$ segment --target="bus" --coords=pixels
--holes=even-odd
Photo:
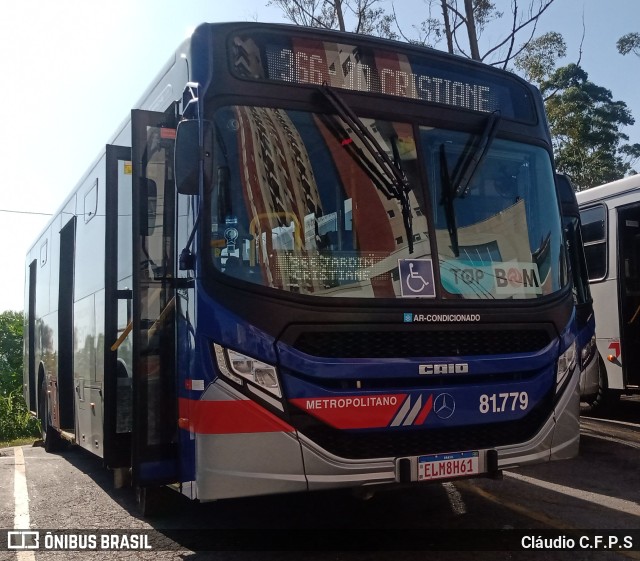
[[[576,323],[578,332],[577,343],[578,356],[577,361],[580,370],[579,389],[581,401],[581,413],[590,413],[599,405],[600,371],[600,363],[597,351],[595,331],[595,317],[590,289],[579,208],[575,190],[568,176],[558,173],[556,178],[561,204],[567,249],[571,270],[573,284],[576,313]]]
[[[68,440],[100,457],[119,483],[134,486],[143,509],[159,487],[169,486],[199,501],[349,487],[366,493],[382,487],[498,475],[505,468],[575,456],[580,442],[576,311],[549,133],[539,92],[516,75],[431,49],[359,35],[276,24],[202,24],[174,54],[32,246],[26,258],[24,392],[31,410],[40,418],[47,451]]]
[[[640,335],[640,225],[640,179],[635,175],[586,190],[577,193],[582,225],[585,252],[597,323],[596,335],[600,370],[599,382],[592,400],[595,405],[604,408],[614,406],[622,394],[630,395],[640,393],[640,350],[637,345]]]

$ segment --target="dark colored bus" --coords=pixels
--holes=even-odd
[[[575,302],[549,134],[539,91],[514,75],[439,51],[363,36],[268,23],[202,24],[172,57],[29,251],[26,262],[25,398],[42,422],[45,445],[51,451],[66,438],[101,457],[122,481],[129,472],[142,500],[157,486],[172,485],[187,496],[204,501],[232,497],[346,487],[364,488],[496,475],[504,468],[575,456],[579,441],[579,408]]]
[[[568,253],[574,290],[574,297],[576,309],[576,322],[578,330],[577,346],[579,353],[577,362],[580,369],[580,376],[579,387],[582,413],[591,413],[602,401],[602,378],[604,374],[604,368],[597,349],[595,332],[596,324],[593,299],[591,295],[585,251],[583,239],[580,213],[575,190],[569,178],[563,174],[557,174],[556,180],[560,197]]]

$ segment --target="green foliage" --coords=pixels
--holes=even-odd
[[[0,396],[6,396],[15,391],[20,391],[22,384],[23,346],[23,314],[19,312],[10,311],[6,311],[0,314]]]
[[[20,393],[11,393],[9,394],[0,396],[0,442],[5,442],[25,437],[37,437],[40,433],[39,422],[29,412],[22,396]]]
[[[625,144],[630,138],[620,130],[622,126],[634,125],[634,120],[625,102],[613,100],[611,91],[590,81],[586,72],[577,64],[570,64],[554,71],[549,78],[541,83],[541,91],[546,97],[546,107],[558,169],[571,177],[578,190],[584,189],[618,179],[633,171],[632,163],[640,157],[640,144]]]
[[[577,189],[581,190],[618,179],[635,172],[632,166],[640,157],[640,144],[628,144],[629,137],[621,131],[623,127],[633,125],[634,120],[625,102],[613,100],[611,91],[590,81],[587,72],[576,63],[556,69],[557,60],[566,54],[566,45],[561,35],[551,32],[531,41],[516,59],[515,66],[529,80],[537,84],[545,98],[545,105],[552,136],[555,157],[558,170],[570,176]],[[640,47],[640,34],[637,38]]]
[[[0,441],[4,442],[18,438],[39,435],[39,423],[30,414],[22,396],[23,336],[23,313],[7,311],[0,314]]]
[[[494,20],[497,20],[503,17],[504,13],[497,10],[495,4],[490,0],[475,0],[473,3],[474,20],[479,32],[483,30],[487,24]]]
[[[617,41],[616,46],[619,53],[624,55],[628,54],[632,52],[638,56],[640,56],[640,33],[635,32],[633,33],[629,33],[623,36]]]
[[[537,84],[539,84],[555,70],[557,60],[566,56],[566,43],[562,35],[556,32],[549,32],[530,41],[516,58],[514,62],[516,69],[523,73],[526,79]]]

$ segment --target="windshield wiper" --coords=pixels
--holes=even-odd
[[[455,189],[449,173],[446,154],[445,145],[441,143],[440,150],[440,170],[442,194],[440,204],[444,206],[445,216],[447,227],[451,242],[451,248],[455,257],[459,257],[459,248],[454,204],[455,194]]]
[[[455,177],[452,183],[455,188],[454,198],[464,198],[468,192],[471,181],[488,152],[497,131],[501,116],[499,111],[494,111],[488,118],[482,134],[478,139],[473,150],[467,156],[464,162],[459,166]]]
[[[409,254],[413,253],[413,242],[412,219],[409,198],[411,187],[402,169],[396,141],[392,138],[392,148],[394,155],[394,160],[391,159],[367,127],[342,98],[331,88],[327,85],[323,85],[319,90],[333,107],[339,116],[354,133],[370,155],[376,165],[367,162],[365,171],[371,177],[376,188],[385,195],[386,199],[396,199],[400,204],[406,233],[408,240]]]
[[[468,192],[472,179],[483,161],[495,137],[501,117],[499,111],[495,111],[488,118],[482,134],[478,139],[473,150],[469,153],[464,161],[458,166],[455,177],[451,179],[448,168],[445,145],[441,143],[440,150],[440,163],[442,194],[440,204],[444,206],[445,217],[451,242],[451,248],[455,256],[459,258],[459,247],[454,202],[455,198],[464,198]]]

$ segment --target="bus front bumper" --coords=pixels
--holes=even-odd
[[[419,482],[419,457],[413,456],[353,460],[336,456],[319,447],[312,441],[293,429],[289,431],[257,432],[225,434],[196,434],[196,496],[201,501],[250,496],[343,488],[354,488]],[[472,476],[490,476],[498,470],[510,469],[529,464],[574,457],[579,451],[579,371],[576,369],[567,387],[548,418],[536,435],[524,443],[476,451],[478,473]],[[451,480],[464,476],[459,474],[452,477],[441,477],[439,481]]]

